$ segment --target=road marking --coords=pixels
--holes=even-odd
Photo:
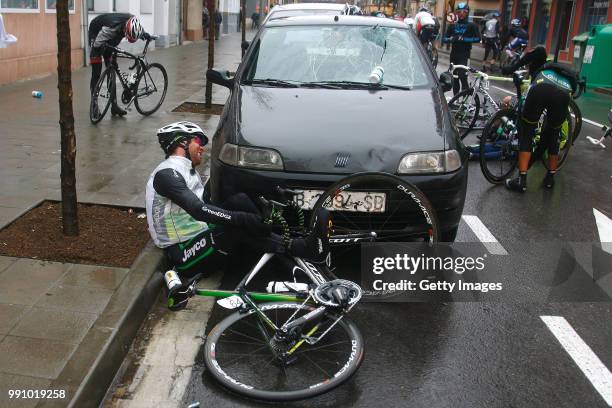
[[[609,406],[612,406],[612,374],[591,349],[579,336],[565,318],[557,316],[540,316],[549,329],[557,339],[561,345],[574,361],[576,364]]]
[[[587,123],[600,128],[603,127],[603,126],[604,125],[599,123],[583,117],[582,120]],[[516,96],[516,93],[513,92],[497,86],[491,85],[489,86],[503,92],[507,93],[511,95]]]
[[[503,247],[492,234],[477,216],[469,215],[463,215],[462,217],[478,238],[483,244],[491,254],[498,255],[508,255],[507,251]]]
[[[611,254],[612,254],[612,220],[606,216],[606,215],[594,208],[593,209],[593,213],[595,217],[598,232],[601,245],[603,250]]]

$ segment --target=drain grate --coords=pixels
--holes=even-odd
[[[185,102],[173,109],[172,112],[180,112],[193,113],[204,114],[221,115],[224,105],[222,104],[212,104],[207,108],[205,103],[192,102]]]

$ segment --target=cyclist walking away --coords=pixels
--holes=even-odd
[[[103,58],[107,66],[113,50],[105,47],[108,45],[116,47],[124,37],[131,43],[135,42],[139,39],[146,40],[150,38],[150,34],[146,33],[137,17],[127,13],[107,13],[100,15],[93,19],[89,25],[88,34],[91,49],[90,52],[90,61],[92,68],[92,72],[90,84],[90,90],[92,94],[101,74],[102,68],[102,60]],[[115,93],[115,97],[112,101],[111,113],[114,115],[124,116],[127,112],[119,107],[117,103]]]
[[[318,213],[313,231],[305,238],[286,239],[273,232],[273,227],[265,222],[257,207],[246,194],[238,194],[231,197],[219,207],[213,205],[205,198],[202,180],[195,168],[201,163],[203,151],[208,139],[201,128],[194,123],[183,121],[170,124],[159,129],[156,136],[167,158],[151,173],[146,186],[146,207],[149,232],[156,246],[163,249],[180,277],[188,279],[203,271],[221,256],[227,255],[240,245],[246,245],[261,252],[286,253],[318,262],[326,257],[328,250],[327,231],[330,213],[323,209]],[[172,294],[173,311],[186,307],[187,293],[180,290]]]
[[[525,192],[527,188],[527,173],[532,152],[532,146],[537,126],[542,114],[546,109],[546,118],[540,141],[547,147],[548,155],[548,171],[544,179],[544,186],[551,189],[554,185],[554,176],[556,172],[559,152],[561,127],[566,119],[571,96],[576,90],[578,81],[576,71],[562,64],[547,62],[547,51],[543,46],[539,46],[528,52],[515,63],[503,68],[502,72],[507,75],[524,66],[528,66],[531,79],[531,83],[527,91],[519,121],[519,148],[518,165],[519,175],[515,178],[505,180],[507,188],[514,191]]]
[[[421,43],[425,45],[429,42],[434,40],[438,32],[436,28],[437,23],[429,11],[427,7],[421,7],[419,11],[415,16],[414,20],[416,33]]]
[[[487,62],[489,54],[492,51],[493,60],[489,62],[493,65],[498,57],[499,49],[498,51],[499,31],[500,31],[498,19],[499,17],[499,13],[495,12],[491,15],[491,18],[486,21],[483,27],[482,34],[483,39],[485,47],[484,61]]]
[[[480,37],[478,28],[474,23],[468,22],[469,11],[469,7],[466,2],[461,2],[456,7],[455,15],[457,16],[457,21],[448,26],[443,42],[452,43],[452,48],[450,54],[450,63],[457,65],[469,65],[468,61],[470,57],[472,45],[474,43],[480,42]],[[453,82],[453,93],[456,94],[460,92],[460,88],[467,89],[469,88],[467,77],[467,72],[463,69],[454,70],[458,76]]]

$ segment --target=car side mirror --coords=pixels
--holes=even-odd
[[[451,90],[453,85],[453,77],[451,73],[447,72],[444,72],[440,74],[439,81],[443,92],[447,92]]]
[[[241,46],[242,50],[246,51],[249,47],[250,45],[250,41],[245,41],[247,40],[243,41],[242,40]]]
[[[213,69],[209,69],[206,73],[207,80],[211,82],[228,88],[231,90],[233,87],[234,79],[230,77],[229,71],[225,70],[221,71]]]

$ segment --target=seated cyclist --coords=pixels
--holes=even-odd
[[[513,19],[511,22],[510,39],[505,49],[505,51],[510,58],[512,57],[512,53],[516,50],[522,46],[527,46],[529,39],[529,35],[527,31],[522,27],[522,23],[520,19]]]
[[[429,41],[433,41],[438,33],[438,29],[436,20],[432,16],[427,7],[421,7],[419,11],[414,18],[416,27],[415,27],[417,35],[420,41],[423,45],[427,44]]]
[[[505,185],[512,191],[525,192],[527,188],[527,171],[531,157],[533,140],[538,123],[542,114],[546,109],[546,123],[541,135],[540,143],[544,143],[548,153],[548,171],[544,179],[544,186],[551,189],[554,185],[554,177],[557,167],[561,128],[567,116],[571,94],[576,91],[577,83],[577,76],[575,71],[564,65],[551,62],[547,62],[547,52],[544,47],[539,46],[528,52],[514,64],[503,68],[502,72],[506,75],[511,73],[523,66],[528,66],[531,77],[531,83],[526,94],[519,122],[519,149],[518,164],[519,176],[513,179],[507,179]]]
[[[124,37],[131,43],[135,42],[139,39],[146,40],[150,38],[149,34],[145,32],[138,18],[128,13],[107,13],[99,15],[93,19],[89,25],[88,34],[91,49],[90,52],[90,62],[92,69],[92,73],[90,83],[90,90],[92,94],[101,74],[102,66],[102,58],[107,66],[112,54],[112,50],[105,47],[108,45],[116,47],[121,42]],[[117,105],[116,92],[112,103],[111,114],[122,116],[128,113]]]
[[[146,186],[146,207],[149,232],[156,245],[164,251],[181,279],[188,279],[205,270],[213,258],[226,255],[238,246],[244,244],[261,252],[288,253],[295,256],[307,258],[315,262],[323,260],[327,254],[328,242],[326,238],[329,215],[325,209],[321,210],[312,233],[306,238],[292,239],[286,245],[281,236],[272,231],[272,226],[265,223],[256,206],[245,193],[232,196],[218,208],[205,200],[202,181],[195,167],[201,163],[203,150],[209,140],[200,127],[194,123],[182,121],[170,124],[159,129],[157,134],[158,140],[167,158],[151,173]],[[187,302],[186,293],[180,291],[173,295],[171,310],[179,310],[185,307]]]

